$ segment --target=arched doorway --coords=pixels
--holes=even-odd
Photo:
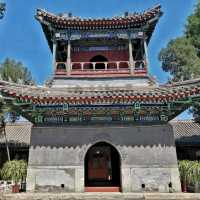
[[[91,61],[89,62],[108,62],[108,59],[105,57],[101,55],[97,55],[95,56],[89,60]],[[105,69],[105,64],[103,63],[97,63],[95,68],[98,69]],[[92,63],[90,67],[92,69],[93,68]]]
[[[85,157],[85,183],[86,191],[102,191],[106,192],[107,191],[120,191],[121,183],[121,178],[120,167],[121,169],[120,157],[119,153],[116,149],[116,148],[109,144],[105,142],[98,142],[89,149]]]

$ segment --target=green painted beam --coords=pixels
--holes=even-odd
[[[19,102],[14,102],[13,105],[19,106],[32,105],[32,103],[30,102],[25,102],[17,103]]]
[[[182,104],[192,104],[193,101],[191,97],[190,97],[186,100],[182,100],[174,101],[171,103]]]

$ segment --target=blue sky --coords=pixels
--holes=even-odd
[[[37,8],[43,8],[54,13],[71,12],[75,15],[83,17],[110,17],[118,15],[122,15],[125,11],[134,12],[140,12],[152,7],[157,4],[161,4],[164,14],[161,18],[152,37],[149,47],[150,70],[152,75],[156,76],[159,83],[163,83],[167,81],[169,75],[162,71],[160,63],[158,61],[158,54],[161,48],[165,47],[169,40],[180,36],[184,31],[184,26],[188,15],[191,14],[197,1],[195,0],[100,0],[54,0],[3,0],[7,5],[7,10],[4,19],[0,21],[0,63],[7,57],[13,58],[24,63],[30,70],[35,80],[40,84],[50,76],[52,72],[51,62],[52,56],[41,28],[40,24],[36,21],[34,17]]]

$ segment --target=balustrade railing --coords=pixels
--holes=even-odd
[[[129,61],[110,61],[108,62],[71,62],[70,69],[70,71],[88,71],[92,72],[93,71],[97,72],[100,71],[121,71],[126,70],[126,71],[130,70],[130,65]],[[137,72],[146,70],[146,62],[143,60],[137,60],[139,61],[134,61],[134,71]],[[56,71],[59,72],[66,72],[68,67],[66,62],[56,62]]]
[[[129,67],[129,62],[127,61],[112,61],[108,62],[72,62],[71,64],[71,68],[72,72],[74,70],[79,70],[86,71],[84,70],[95,71],[103,71],[101,70],[105,71],[105,70],[107,71],[116,69],[119,70],[124,69],[128,69]]]
[[[56,62],[56,70],[61,71],[66,71],[67,69],[67,64],[64,62]]]

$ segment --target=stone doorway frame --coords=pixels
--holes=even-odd
[[[85,154],[84,159],[84,184],[85,192],[122,192],[122,162],[121,153],[119,151],[114,145],[109,142],[105,141],[97,141],[88,148]],[[118,172],[119,170],[119,175],[118,185],[114,186],[103,186],[97,187],[93,186],[89,187],[86,185],[86,179],[88,167],[86,164],[86,162],[88,162],[87,158],[88,154],[92,147],[99,146],[97,145],[101,144],[101,143],[108,146],[118,154],[116,154],[118,157],[119,166]]]

